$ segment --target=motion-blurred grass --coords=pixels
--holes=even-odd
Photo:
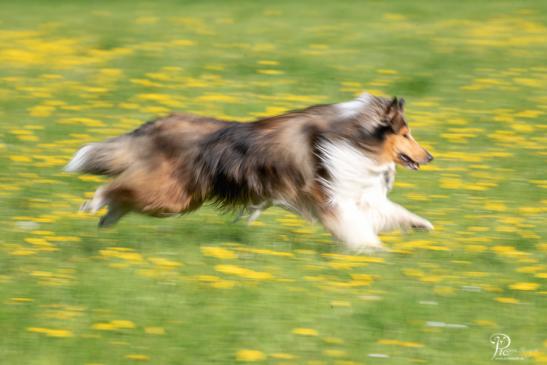
[[[500,332],[511,336],[511,346],[529,361],[547,362],[546,321],[546,175],[547,51],[546,2],[537,1],[465,1],[315,2],[311,1],[241,2],[206,1],[46,2],[20,1],[0,4],[0,215],[0,364],[128,364],[140,361],[156,364],[228,364],[246,360],[272,364],[484,364],[494,354],[489,335]],[[103,180],[96,177],[64,174],[61,168],[80,145],[126,132],[142,122],[176,109],[242,121],[312,104],[345,101],[362,91],[406,97],[407,115],[416,138],[432,149],[437,160],[419,172],[400,171],[392,199],[434,221],[436,232],[382,237],[392,252],[376,257],[346,255],[319,226],[311,225],[282,210],[272,209],[250,228],[208,207],[188,216],[162,220],[131,215],[112,230],[96,231],[97,217],[76,213],[80,204]]]

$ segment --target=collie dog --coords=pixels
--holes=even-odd
[[[388,199],[387,195],[393,186],[396,164],[415,170],[434,158],[413,139],[404,116],[404,99],[379,97],[364,93],[354,100],[336,104],[318,105],[247,123],[234,122],[187,114],[173,114],[144,124],[130,133],[101,142],[88,144],[80,149],[66,167],[65,171],[113,176],[112,182],[98,188],[92,200],[84,203],[81,210],[94,212],[107,205],[108,211],[100,220],[99,227],[111,226],[130,211],[161,217],[186,213],[196,210],[205,202],[212,202],[224,208],[238,208],[250,215],[249,220],[256,219],[261,211],[273,205],[283,207],[313,221],[317,220],[350,250],[358,252],[382,247],[377,233],[397,229],[433,229],[431,223]]]

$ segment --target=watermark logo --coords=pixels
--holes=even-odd
[[[511,343],[511,339],[508,335],[501,333],[497,333],[490,336],[490,342],[494,347],[494,352],[491,360],[525,360],[525,357],[523,356],[521,351],[514,349],[510,348]]]

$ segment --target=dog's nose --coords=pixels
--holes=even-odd
[[[427,157],[426,158],[428,163],[432,161],[434,158],[430,153],[427,153]]]

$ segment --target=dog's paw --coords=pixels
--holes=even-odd
[[[85,200],[81,205],[79,209],[80,212],[92,212],[91,200]]]
[[[347,249],[348,253],[352,254],[361,255],[378,255],[389,251],[387,248],[380,243],[376,243],[372,244],[365,244],[357,246],[349,247]]]
[[[372,256],[379,255],[390,251],[384,246],[382,245],[379,245],[375,246],[366,246],[357,252],[357,254],[362,255],[370,255]]]
[[[421,230],[430,231],[434,229],[434,227],[432,224],[432,223],[425,219],[421,218],[419,218],[411,223],[411,228],[417,230]]]

